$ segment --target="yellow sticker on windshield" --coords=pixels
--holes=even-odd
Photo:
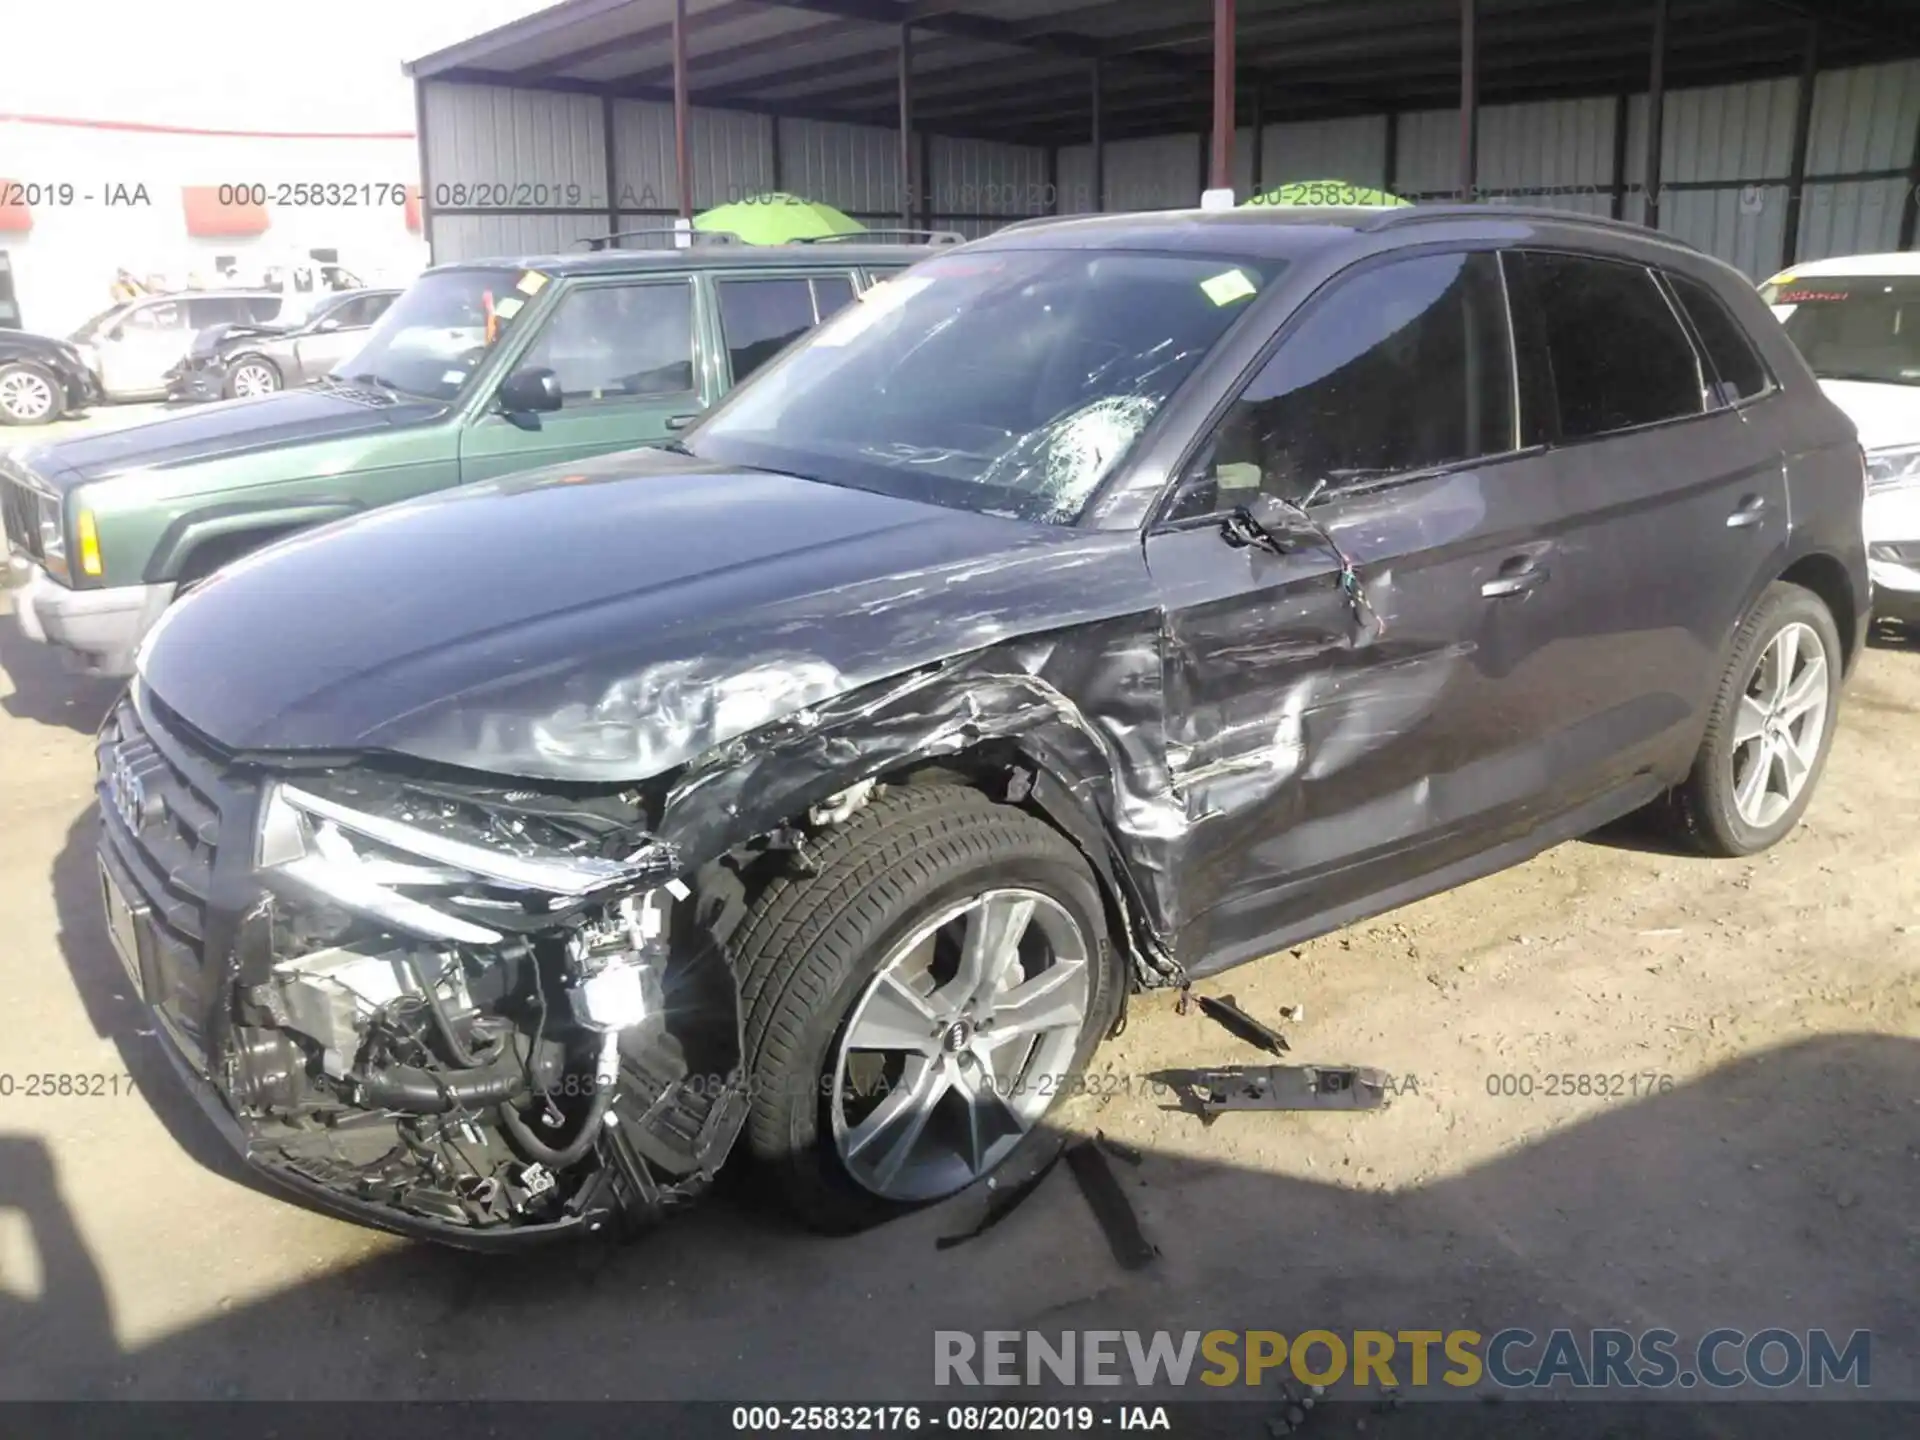
[[[1257,288],[1251,279],[1240,269],[1235,268],[1201,282],[1201,289],[1216,306],[1224,306],[1258,293]]]
[[[497,302],[494,308],[495,314],[502,320],[511,319],[523,306],[525,302],[516,296],[510,296]]]
[[[521,275],[518,280],[515,288],[530,297],[537,294],[547,282],[548,277],[541,273],[529,270]]]
[[[1783,286],[1793,283],[1798,277],[1796,272],[1786,271],[1778,274],[1764,284],[1771,285]]]

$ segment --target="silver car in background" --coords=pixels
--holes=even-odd
[[[252,396],[300,386],[328,373],[359,350],[369,328],[383,315],[401,291],[369,288],[323,296],[297,321],[223,325],[197,334],[188,353],[167,373],[167,398],[176,401],[201,401]]]

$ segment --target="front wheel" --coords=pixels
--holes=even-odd
[[[247,355],[239,358],[230,368],[225,387],[227,395],[232,398],[246,398],[275,392],[282,388],[282,378],[275,364],[261,356]]]
[[[60,415],[62,408],[62,388],[56,377],[43,367],[26,361],[0,364],[0,424],[23,425],[49,423]]]
[[[1118,1011],[1123,978],[1109,942],[1098,884],[1077,848],[1040,819],[960,786],[891,789],[819,842],[813,874],[776,878],[755,899],[739,933],[751,1099],[747,1143],[790,1207],[815,1228],[842,1234],[958,1192],[995,1172],[1018,1167],[1052,1142],[1040,1121],[1073,1084]]]
[[[1740,628],[1693,770],[1675,796],[1683,829],[1708,854],[1726,857],[1750,855],[1775,845],[1798,823],[1810,801],[1830,749],[1839,707],[1843,655],[1837,629],[1826,605],[1808,589],[1778,581],[1766,591]]]

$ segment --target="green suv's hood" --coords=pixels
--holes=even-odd
[[[120,429],[98,432],[33,447],[16,456],[47,482],[62,487],[142,469],[164,468],[432,422],[445,414],[448,407],[440,402],[392,398],[367,390],[311,387],[196,407]]]

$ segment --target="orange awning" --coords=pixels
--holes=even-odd
[[[408,185],[405,191],[405,221],[408,231],[417,234],[422,231],[422,210],[419,186]]]
[[[245,186],[187,186],[182,192],[188,235],[195,237],[208,238],[256,236],[268,230],[269,218],[265,205],[253,203],[245,194]]]
[[[0,177],[0,233],[24,234],[32,229],[32,216],[24,196],[22,183]]]

